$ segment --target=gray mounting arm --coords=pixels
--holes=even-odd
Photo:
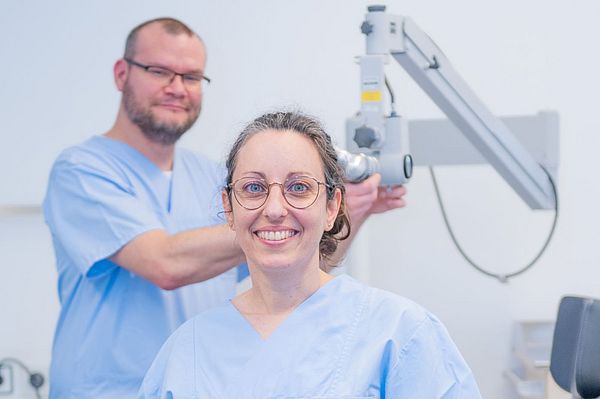
[[[361,29],[367,38],[367,56],[361,57],[362,101],[361,111],[355,119],[363,120],[354,124],[363,126],[372,124],[366,120],[372,118],[375,124],[384,122],[376,122],[376,115],[369,116],[369,109],[373,109],[373,92],[364,86],[370,79],[365,75],[371,75],[362,64],[381,63],[375,69],[382,67],[390,55],[401,65],[439,107],[470,142],[532,209],[554,209],[555,203],[554,191],[549,176],[513,135],[505,123],[490,112],[455,71],[449,61],[435,44],[410,18],[385,14],[385,6],[371,6]]]

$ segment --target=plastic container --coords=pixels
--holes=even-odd
[[[521,321],[515,323],[513,327],[511,368],[503,373],[512,384],[519,399],[542,399],[546,398],[546,380],[549,368],[554,326],[554,322],[548,321]]]
[[[535,379],[526,379],[524,368],[517,370],[513,369],[505,370],[504,375],[511,383],[519,399],[545,399],[545,380]]]
[[[513,342],[512,347],[513,353],[519,365],[523,366],[526,379],[537,378],[544,378],[550,365],[550,360],[554,327],[554,322],[550,321],[522,321],[516,323],[513,327]]]

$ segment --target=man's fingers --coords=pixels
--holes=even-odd
[[[384,187],[379,187],[378,192],[380,200],[381,199],[388,199],[399,198],[403,197],[406,193],[406,188],[403,186],[382,186]]]
[[[378,187],[381,180],[381,176],[376,173],[365,180],[359,183],[345,183],[347,196],[353,196],[372,195],[372,193],[377,191],[377,187]]]
[[[373,203],[377,198],[377,191],[359,196],[347,196],[347,202],[348,206],[354,210],[371,207]]]
[[[386,200],[386,204],[389,208],[390,209],[401,208],[405,206],[406,206],[406,201],[402,198],[398,199],[390,199]]]

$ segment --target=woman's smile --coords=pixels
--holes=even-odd
[[[280,242],[288,239],[297,235],[299,231],[291,229],[287,229],[285,230],[259,230],[255,232],[255,235],[262,240],[272,242]]]

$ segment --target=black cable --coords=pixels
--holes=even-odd
[[[430,166],[429,168],[437,198],[445,224],[452,240],[456,247],[463,257],[470,265],[483,274],[496,279],[503,283],[507,283],[510,278],[520,275],[531,268],[536,263],[546,250],[554,234],[558,219],[559,211],[559,201],[557,189],[553,179],[549,172],[541,165],[540,165],[548,177],[551,184],[555,200],[555,214],[551,228],[546,240],[539,252],[531,261],[520,269],[514,272],[506,274],[493,273],[486,270],[474,262],[466,253],[457,240],[448,220],[447,214],[442,200],[433,167]]]
[[[37,399],[41,399],[41,395],[39,391],[40,387],[44,384],[44,378],[41,373],[31,372],[27,366],[24,363],[17,359],[8,357],[9,358],[4,358],[0,360],[0,369],[3,364],[11,363],[15,364],[20,367],[28,374],[29,378],[30,385],[35,389],[36,397]]]

